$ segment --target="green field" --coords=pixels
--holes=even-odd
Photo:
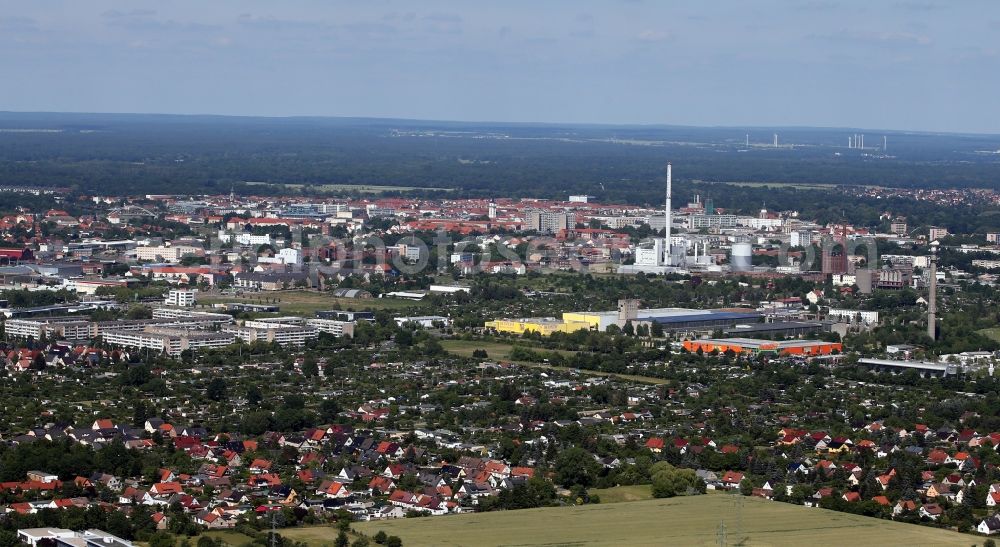
[[[651,485],[646,484],[642,485],[619,486],[605,489],[593,489],[588,491],[591,496],[598,496],[601,504],[640,501],[648,500],[652,499]]]
[[[238,532],[230,530],[214,530],[204,532],[195,538],[177,537],[178,544],[187,538],[192,544],[196,544],[198,537],[205,536],[214,539],[220,539],[226,544],[232,546],[241,546],[252,542],[253,538]]]
[[[442,345],[445,350],[453,354],[465,357],[471,357],[474,350],[479,349],[485,349],[489,359],[509,360],[510,352],[514,346],[511,342],[476,340],[441,340]],[[516,361],[517,364],[535,368],[564,371],[575,370],[581,374],[595,376],[610,377],[642,383],[657,384],[669,383],[664,379],[647,376],[609,373],[604,372],[548,365],[547,364],[521,361]],[[578,352],[563,350],[551,350],[543,348],[529,348],[541,352],[554,352],[562,354],[568,357]]]
[[[489,358],[494,359],[509,359],[514,344],[509,342],[488,340],[455,340],[442,340],[442,344],[445,350],[460,356],[471,357],[474,350],[479,349],[483,349],[487,351]],[[553,352],[562,354],[569,357],[575,354],[576,352],[564,350],[552,350],[541,348],[530,348],[540,352]]]
[[[354,529],[370,536],[381,530],[400,537],[406,546],[609,546],[718,545],[723,523],[727,545],[806,545],[820,543],[862,542],[868,545],[946,545],[967,546],[981,543],[982,538],[939,529],[751,498],[715,494],[695,497],[487,513],[360,523],[354,524]],[[314,528],[281,532],[294,539],[329,542],[333,537]]]
[[[996,327],[992,328],[982,329],[975,332],[993,340],[1000,342],[1000,327]]]
[[[210,295],[197,298],[197,304],[211,305],[217,303],[238,303],[275,304],[280,306],[280,314],[291,315],[313,316],[317,311],[336,309],[358,311],[387,309],[392,310],[403,310],[409,308],[419,308],[427,305],[423,303],[407,300],[388,298],[379,298],[357,299],[332,297],[329,293],[314,291],[293,290],[255,293],[241,297],[220,295]]]

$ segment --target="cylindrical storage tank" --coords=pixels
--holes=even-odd
[[[752,271],[752,246],[748,243],[736,243],[732,245],[732,251],[730,263],[731,269],[734,271]]]

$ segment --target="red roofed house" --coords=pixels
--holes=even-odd
[[[744,478],[743,473],[732,471],[727,471],[723,476],[721,480],[725,488],[739,488]]]
[[[661,453],[665,445],[664,439],[656,437],[651,437],[653,438],[648,439],[645,445],[650,450],[655,453]]]

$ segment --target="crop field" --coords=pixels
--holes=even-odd
[[[525,546],[529,545],[562,546],[609,546],[718,545],[724,533],[727,545],[805,545],[854,539],[869,545],[967,546],[980,543],[981,538],[945,530],[763,500],[726,495],[712,494],[702,496],[580,506],[496,512],[354,524],[354,529],[370,536],[381,530],[391,535],[398,535],[406,546]],[[296,530],[282,531],[294,539],[314,539],[319,531],[311,528],[310,536],[299,536]]]
[[[423,303],[407,300],[388,298],[372,298],[364,299],[338,298],[326,293],[314,291],[276,291],[247,294],[242,296],[210,295],[197,298],[197,304],[234,303],[272,304],[280,306],[280,315],[293,315],[312,316],[318,311],[336,309],[357,311],[378,310],[384,309],[393,310],[401,310],[425,307]]]

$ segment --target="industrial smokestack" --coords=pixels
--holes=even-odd
[[[730,266],[732,271],[743,272],[752,271],[752,247],[750,243],[736,243],[732,245],[731,253]]]
[[[664,243],[666,258],[664,263],[671,266],[671,219],[672,197],[672,165],[668,161],[666,175],[666,192],[665,215],[665,238]]]
[[[929,269],[928,308],[928,314],[927,333],[931,340],[936,340],[936,313],[937,309],[936,302],[936,256],[938,241],[931,242],[931,251]]]

